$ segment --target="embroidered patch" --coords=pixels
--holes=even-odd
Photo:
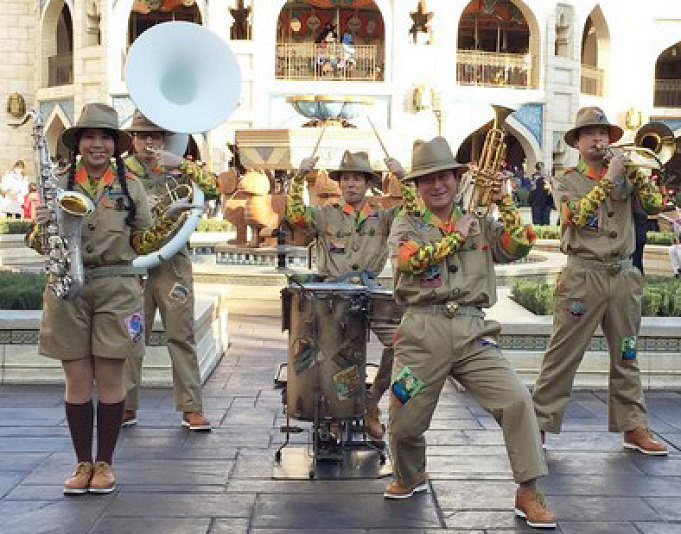
[[[575,300],[571,300],[567,307],[567,312],[571,315],[573,319],[578,320],[581,318],[584,313],[583,305],[581,301]]]
[[[143,316],[141,311],[137,311],[124,319],[125,324],[129,335],[132,341],[136,343],[141,339],[144,332],[144,327]]]
[[[628,363],[632,364],[636,362],[637,352],[637,340],[636,336],[630,336],[622,338],[621,346],[621,357],[622,361]]]
[[[438,266],[434,265],[430,265],[426,270],[422,276],[420,283],[420,287],[441,287],[443,282],[442,281],[441,272]]]
[[[178,282],[176,282],[171,288],[169,293],[169,297],[183,304],[187,302],[189,294],[189,289],[185,286]]]
[[[318,349],[313,342],[305,339],[298,340],[298,347],[293,357],[294,369],[296,375],[298,375],[310,367],[316,360]]]
[[[359,366],[354,365],[333,375],[333,381],[337,396],[341,400],[345,400],[354,397],[359,390],[362,382],[359,370]]]
[[[397,375],[391,386],[391,393],[393,398],[398,402],[403,405],[415,396],[423,389],[424,385],[423,381],[414,374],[408,366],[404,366]]]
[[[600,226],[600,223],[599,218],[597,214],[591,214],[587,219],[585,225],[585,229],[594,230],[598,230]]]

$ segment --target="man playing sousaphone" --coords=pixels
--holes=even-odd
[[[392,222],[399,208],[387,210],[373,208],[365,197],[372,184],[377,183],[379,175],[371,168],[367,152],[346,151],[337,170],[330,172],[330,177],[338,181],[342,195],[341,201],[325,206],[308,207],[304,205],[303,192],[305,176],[313,170],[318,158],[312,157],[303,159],[292,183],[287,208],[287,218],[293,224],[304,228],[316,238],[317,266],[319,274],[325,277],[337,277],[351,273],[363,273],[374,279],[382,271],[387,260],[387,247],[386,242]],[[376,377],[368,393],[365,420],[365,431],[372,438],[380,441],[383,437],[385,428],[380,422],[378,404],[389,383],[393,357],[393,342],[394,324],[371,322],[371,328],[384,346],[382,357]],[[398,161],[388,157],[385,161],[389,171],[403,177],[404,171]]]
[[[176,410],[183,412],[182,426],[194,431],[211,431],[211,424],[203,414],[201,383],[194,332],[194,299],[192,269],[187,246],[182,249],[170,259],[150,269],[144,292],[144,313],[147,337],[151,334],[156,311],[158,307],[164,325],[167,344],[172,364],[174,383],[174,398]],[[154,213],[154,204],[164,204],[168,196],[167,185],[172,188],[180,184],[190,186],[195,182],[204,192],[208,200],[219,195],[214,177],[199,166],[164,149],[169,132],[148,120],[141,112],[137,111],[128,130],[133,136],[134,154],[124,159],[128,170],[137,177],[144,186]],[[136,425],[142,362],[142,357],[130,358],[126,364],[126,376],[129,387],[126,399],[123,426]]]

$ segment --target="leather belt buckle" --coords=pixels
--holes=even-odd
[[[447,301],[444,305],[444,313],[446,317],[451,318],[455,317],[457,313],[459,307],[459,303],[455,301]]]
[[[622,269],[622,265],[619,263],[609,263],[607,267],[607,271],[609,275],[614,276],[618,274],[619,274]]]

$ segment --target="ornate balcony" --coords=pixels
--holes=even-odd
[[[681,107],[681,80],[677,79],[657,79],[655,82],[655,86],[654,107],[662,107],[677,108]]]
[[[490,86],[494,87],[505,86],[519,88],[533,88],[532,75],[535,59],[531,54],[498,53],[492,52],[464,50],[457,50],[457,80],[460,85]]]
[[[277,43],[276,74],[277,79],[296,80],[341,80],[364,81],[383,81],[383,59],[381,55],[382,47],[375,45],[345,45],[338,43]]]
[[[604,85],[603,81],[604,77],[604,71],[595,67],[583,64],[581,66],[581,93],[597,96],[604,96]]]

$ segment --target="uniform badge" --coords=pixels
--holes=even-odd
[[[637,340],[636,336],[629,336],[622,338],[621,346],[621,358],[623,362],[632,365],[636,364],[637,350]]]
[[[426,270],[422,276],[420,283],[420,287],[442,287],[442,280],[441,272],[438,266],[434,265],[430,265]]]
[[[414,374],[408,366],[404,366],[397,375],[391,386],[392,397],[403,406],[407,402],[422,390],[424,386],[423,381]]]
[[[183,285],[178,282],[176,282],[172,287],[169,293],[169,297],[183,304],[187,302],[189,294],[189,289]]]
[[[124,322],[129,335],[133,342],[137,342],[141,339],[144,332],[144,325],[142,311],[138,311],[125,318]]]

